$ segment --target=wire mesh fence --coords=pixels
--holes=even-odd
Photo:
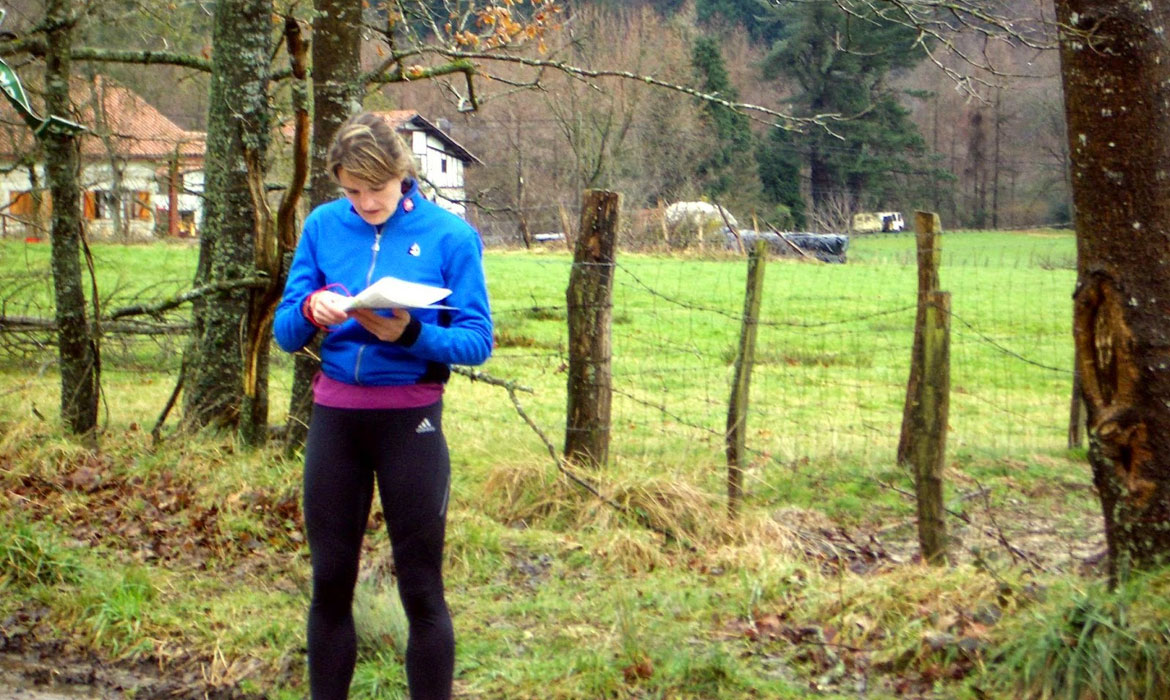
[[[875,464],[893,464],[900,430],[913,337],[916,291],[916,253],[912,234],[856,239],[849,262],[841,266],[773,259],[767,267],[747,430],[747,446],[757,461],[785,465],[831,460]],[[1048,234],[1001,236],[955,234],[943,238],[942,287],[953,293],[949,442],[952,451],[985,454],[1062,450],[1066,446],[1072,378],[1071,295],[1076,278],[1072,235]],[[614,278],[611,457],[717,464],[721,459],[732,369],[741,321],[746,263],[740,258],[620,256]],[[572,264],[567,258],[548,256],[519,260],[509,274],[507,299],[494,308],[503,339],[492,364],[501,375],[541,376],[568,362],[563,343],[563,287]],[[547,417],[555,420],[555,401]]]
[[[917,259],[913,234],[854,237],[845,265],[773,258],[767,267],[747,427],[747,448],[757,461],[790,466],[813,460],[892,463],[900,430],[914,325]],[[1075,244],[1071,233],[945,234],[942,245],[942,288],[953,293],[950,450],[986,453],[1058,450],[1065,446],[1072,376],[1071,295],[1075,281]],[[720,465],[735,350],[740,331],[747,264],[744,258],[724,250],[707,254],[619,254],[614,277],[612,318],[613,352],[612,458]],[[492,250],[486,257],[497,329],[497,348],[487,370],[539,390],[530,400],[542,425],[554,436],[565,425],[566,289],[573,263],[564,252],[533,253]],[[0,292],[4,323],[0,351],[9,363],[52,361],[54,336],[32,321],[53,319],[47,254],[9,246]],[[121,251],[98,249],[100,307],[105,310],[173,294],[189,279],[195,251],[133,246],[129,262]],[[190,311],[185,306],[160,317],[141,317],[102,328],[106,361],[133,369],[172,370],[178,367]],[[277,354],[277,369],[289,363]]]

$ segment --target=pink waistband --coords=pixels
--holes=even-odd
[[[416,408],[430,405],[440,400],[444,389],[443,384],[435,383],[386,386],[363,386],[349,384],[332,379],[319,371],[312,383],[315,403],[334,408],[363,409],[385,409]]]

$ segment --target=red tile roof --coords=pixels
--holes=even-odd
[[[77,78],[73,84],[74,99],[78,112],[72,115],[62,115],[87,127],[88,131],[82,134],[81,147],[83,158],[106,158],[109,154],[101,136],[108,134],[117,155],[132,160],[164,160],[171,157],[177,147],[184,160],[202,159],[206,146],[206,133],[185,131],[131,90],[99,75],[93,84]],[[9,157],[26,152],[32,148],[32,132],[6,101],[0,103],[0,155]],[[95,112],[96,95],[100,95],[103,109]]]

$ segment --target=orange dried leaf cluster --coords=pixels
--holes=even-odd
[[[482,45],[489,49],[505,46],[515,46],[525,41],[538,40],[538,48],[542,53],[548,50],[543,38],[547,30],[560,28],[551,22],[562,9],[554,0],[533,0],[533,7],[540,6],[529,21],[517,21],[510,8],[515,5],[523,4],[523,0],[500,0],[500,4],[492,4],[479,10],[476,15],[476,25],[485,33],[477,34],[467,31],[456,32],[451,36],[458,45],[476,47]],[[447,31],[451,33],[451,25],[447,24]]]

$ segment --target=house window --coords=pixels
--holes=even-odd
[[[116,192],[109,190],[90,190],[83,193],[83,216],[86,220],[105,219],[114,219],[115,207],[121,207],[122,218],[148,219],[150,215],[150,194],[146,191],[133,192],[133,198],[122,199]]]
[[[444,157],[440,159],[440,169],[441,173],[446,173],[448,169],[448,163],[447,158]]]
[[[151,203],[152,199],[150,191],[134,191],[134,199],[128,202],[128,213],[131,218],[142,220],[149,220],[151,217]]]
[[[10,193],[10,200],[8,208],[8,214],[15,217],[28,218],[32,217],[34,213],[34,202],[31,191],[14,191]]]
[[[95,218],[102,219],[112,219],[115,207],[120,205],[119,197],[115,192],[107,190],[97,190],[95,193],[95,201],[96,205]]]

